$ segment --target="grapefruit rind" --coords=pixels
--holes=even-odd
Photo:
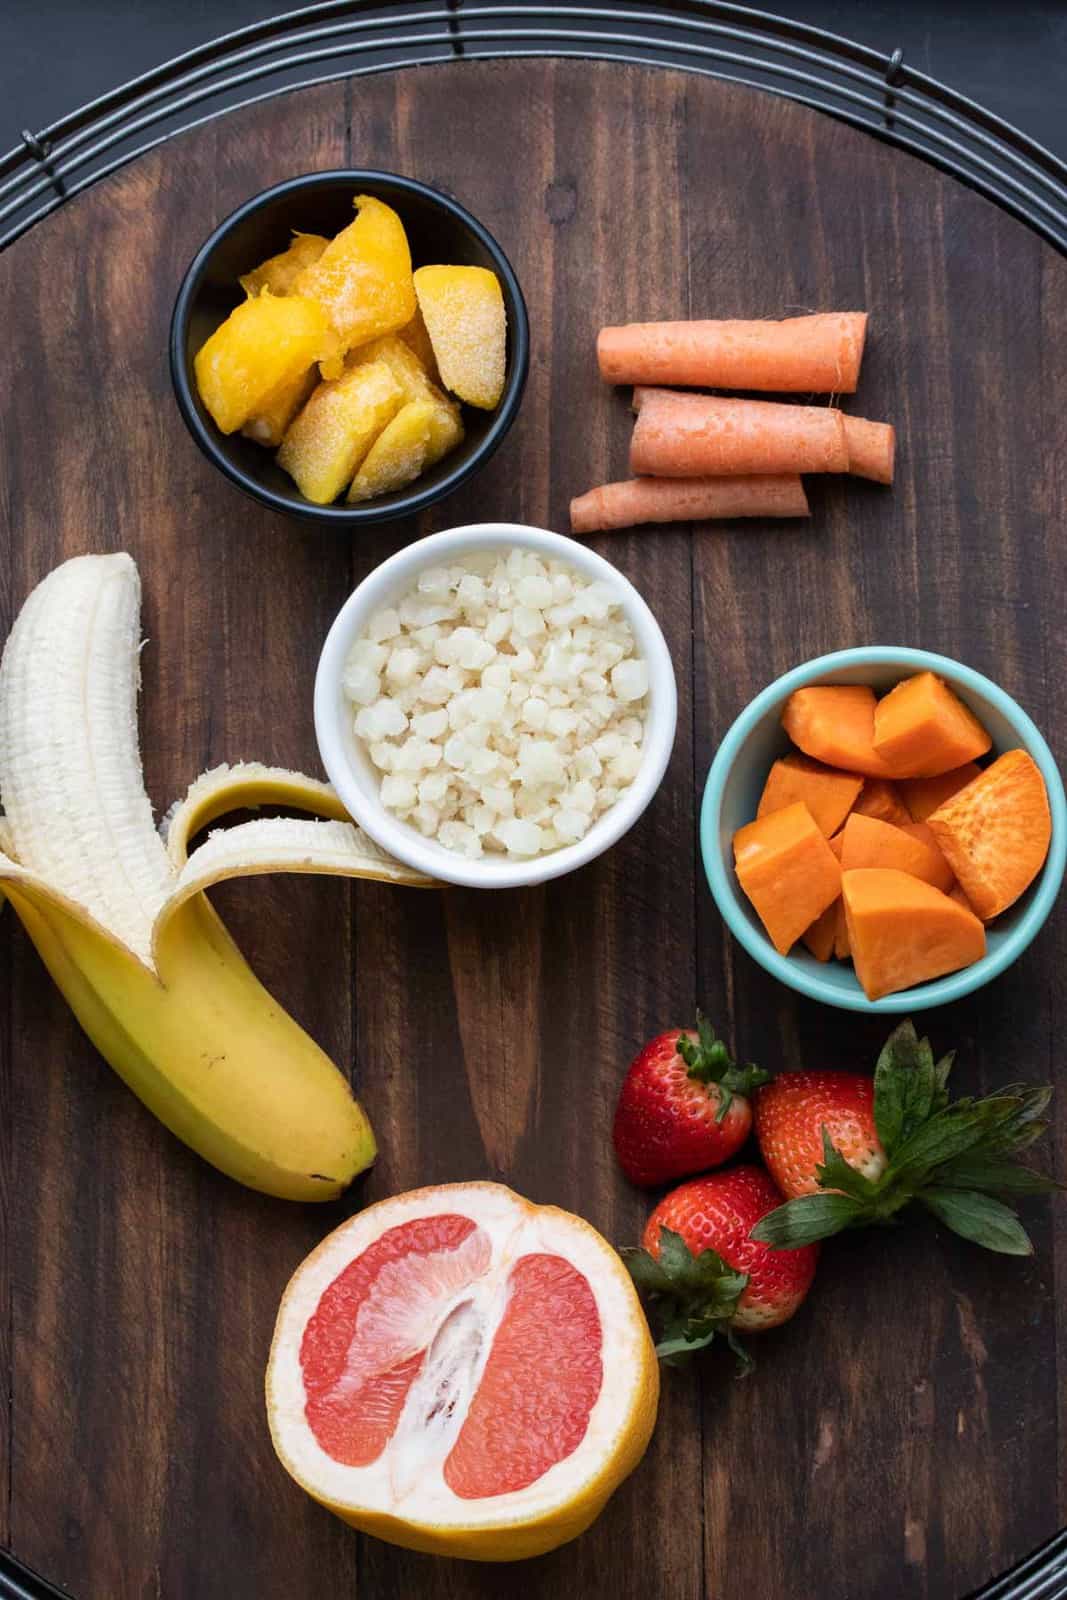
[[[267,1411],[275,1449],[286,1470],[313,1498],[359,1530],[415,1551],[480,1560],[507,1561],[545,1553],[583,1533],[645,1452],[655,1422],[659,1388],[658,1367],[647,1325],[627,1271],[611,1246],[585,1221],[555,1207],[537,1207],[499,1184],[475,1183],[438,1186],[405,1194],[370,1207],[330,1234],[297,1270],[281,1301],[266,1376]],[[603,1378],[580,1443],[527,1487],[481,1499],[461,1498],[448,1487],[443,1471],[447,1450],[433,1458],[402,1418],[385,1451],[369,1466],[345,1466],[322,1449],[306,1417],[307,1398],[300,1356],[303,1334],[325,1291],[353,1260],[390,1229],[411,1220],[445,1213],[469,1216],[491,1239],[492,1257],[485,1285],[490,1299],[493,1280],[503,1289],[515,1261],[541,1252],[562,1257],[587,1279],[599,1313]],[[486,1347],[491,1348],[507,1296],[500,1293],[486,1323]]]

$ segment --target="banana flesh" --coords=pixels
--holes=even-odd
[[[143,781],[136,717],[139,670],[140,582],[133,559],[124,555],[78,557],[56,569],[33,591],[12,629],[0,668],[0,892],[11,904],[90,1038],[144,1103],[178,1136],[219,1169],[255,1189],[296,1201],[333,1199],[375,1156],[371,1127],[341,1072],[258,982],[203,891],[230,878],[274,872],[328,873],[427,888],[433,883],[389,857],[350,821],[330,787],[295,772],[248,763],[216,769],[196,780],[158,834]],[[229,810],[281,804],[312,816],[258,819],[212,835],[190,854],[189,840]]]

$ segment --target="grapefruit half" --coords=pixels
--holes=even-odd
[[[644,1453],[656,1418],[659,1383],[655,1352],[630,1277],[615,1251],[587,1222],[557,1208],[536,1206],[496,1183],[470,1183],[424,1188],[376,1204],[336,1229],[298,1268],[281,1301],[267,1372],[267,1408],[274,1446],[286,1470],[314,1498],[357,1528],[408,1549],[501,1562],[545,1553],[583,1532]]]

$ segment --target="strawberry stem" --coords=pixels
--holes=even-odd
[[[771,1080],[772,1074],[750,1063],[740,1067],[733,1059],[725,1043],[719,1039],[707,1018],[697,1010],[697,1041],[693,1041],[685,1031],[680,1033],[677,1042],[677,1051],[687,1066],[687,1075],[696,1081],[716,1084],[721,1092],[715,1121],[723,1121],[734,1095],[749,1096],[754,1089]]]

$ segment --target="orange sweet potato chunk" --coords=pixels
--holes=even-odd
[[[840,828],[860,793],[863,780],[854,774],[844,773],[799,754],[790,754],[776,761],[771,768],[757,810],[757,819],[799,801],[805,804],[822,833],[828,838]]]
[[[931,855],[929,875],[922,873],[918,874],[945,893],[949,893],[955,883],[955,877],[928,823],[906,822],[898,825],[899,830],[919,841],[930,851]]]
[[[813,685],[796,691],[788,698],[782,716],[782,724],[794,744],[807,755],[826,764],[867,777],[888,779],[896,775],[873,745],[876,700],[872,688],[860,685]]]
[[[897,786],[913,822],[923,822],[949,798],[963,788],[980,774],[981,770],[975,762],[968,762],[936,777],[901,780]]]
[[[833,953],[838,912],[841,903],[839,896],[811,925],[802,936],[802,941],[818,962],[825,963],[829,961]]]
[[[845,961],[849,960],[851,956],[848,940],[847,927],[843,900],[840,894],[832,907],[835,914],[833,953],[835,959]],[[830,847],[840,865],[842,857],[844,837],[843,830],[829,841]]]
[[[874,778],[866,778],[860,796],[852,808],[855,813],[876,818],[887,823],[898,825],[911,821],[911,816],[896,785],[891,781]]]
[[[836,857],[805,805],[798,802],[741,827],[733,838],[735,866],[740,886],[754,907],[776,949],[784,955],[840,893],[841,871]]]
[[[911,874],[890,868],[866,868],[843,872],[842,892],[852,956],[858,978],[868,999],[877,999],[971,965],[985,954],[985,929],[977,917],[948,896]]]
[[[853,812],[844,826],[841,864],[843,871],[885,867],[906,872],[945,891],[951,884],[952,874],[936,844],[929,843],[901,827]]]
[[[896,775],[903,778],[937,777],[989,751],[992,739],[981,723],[942,679],[929,670],[902,681],[878,702],[875,713],[874,748]]]
[[[1005,753],[929,816],[929,826],[976,914],[987,922],[1012,905],[1032,883],[1044,865],[1051,838],[1051,818],[1044,781],[1037,765],[1025,750],[1017,749]]]

